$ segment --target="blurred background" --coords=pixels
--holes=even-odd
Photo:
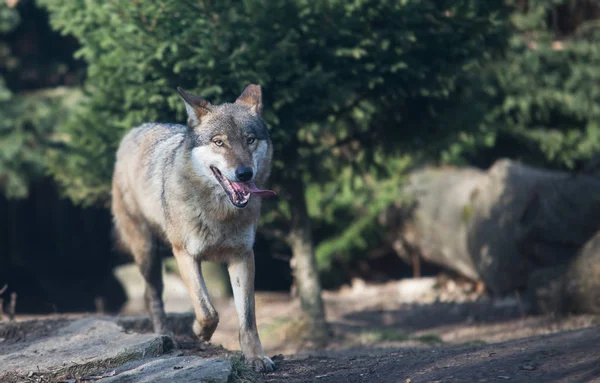
[[[600,4],[592,0],[408,0],[397,1],[211,0],[120,1],[2,0],[0,4],[0,285],[5,311],[12,293],[16,293],[16,314],[39,314],[125,310],[140,279],[127,256],[115,251],[109,207],[113,157],[121,137],[134,126],[149,121],[185,123],[185,108],[175,90],[178,85],[215,103],[232,102],[249,82],[263,85],[264,113],[275,147],[271,186],[280,197],[265,202],[256,244],[256,289],[298,297],[317,328],[325,317],[321,287],[331,293],[348,289],[370,291],[367,287],[405,281],[416,295],[453,283],[447,292],[464,291],[461,299],[513,299],[518,314],[600,313],[600,198],[600,167],[596,157],[600,144]],[[230,293],[222,266],[207,264],[212,294],[226,299]],[[176,274],[176,267],[168,260],[165,273]],[[438,291],[432,301],[445,300]]]

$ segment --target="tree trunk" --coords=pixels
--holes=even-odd
[[[291,215],[291,226],[288,241],[293,253],[292,266],[294,278],[301,304],[302,309],[309,324],[311,340],[319,345],[326,345],[328,333],[323,301],[321,295],[321,286],[316,265],[314,247],[311,230],[311,224],[307,209],[304,190],[304,184],[300,181],[295,181],[289,188]]]

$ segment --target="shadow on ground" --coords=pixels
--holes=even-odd
[[[600,382],[600,350],[597,346],[600,342],[600,327],[586,329],[528,338],[479,347],[447,346],[423,349],[407,349],[363,348],[318,353],[303,357],[299,356],[284,362],[277,372],[265,376],[266,382],[408,382],[412,383],[427,382],[546,382],[567,383]]]
[[[407,304],[393,310],[367,310],[349,313],[343,316],[348,326],[361,329],[373,326],[379,327],[392,326],[399,327],[408,331],[416,331],[433,329],[442,326],[463,323],[496,323],[520,318],[522,315],[517,305],[504,305],[491,303],[487,301],[480,302],[466,302],[462,303],[450,302],[438,302],[430,304]]]

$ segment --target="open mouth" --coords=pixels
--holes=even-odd
[[[217,179],[225,191],[233,205],[238,208],[242,208],[246,207],[250,199],[250,195],[254,194],[263,197],[275,195],[275,192],[268,190],[264,190],[258,189],[256,185],[252,181],[244,182],[233,182],[229,180],[215,167],[211,167],[211,169]]]

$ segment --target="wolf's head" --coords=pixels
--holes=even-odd
[[[267,196],[275,194],[273,191],[261,190],[256,186],[255,181],[264,182],[269,174],[272,151],[268,130],[261,116],[262,110],[262,95],[261,86],[250,84],[234,103],[226,103],[218,105],[212,105],[203,98],[186,93],[182,88],[177,89],[184,101],[188,117],[188,129],[191,145],[191,162],[195,173],[210,183],[219,184],[233,205],[238,208],[246,207],[252,194]]]

